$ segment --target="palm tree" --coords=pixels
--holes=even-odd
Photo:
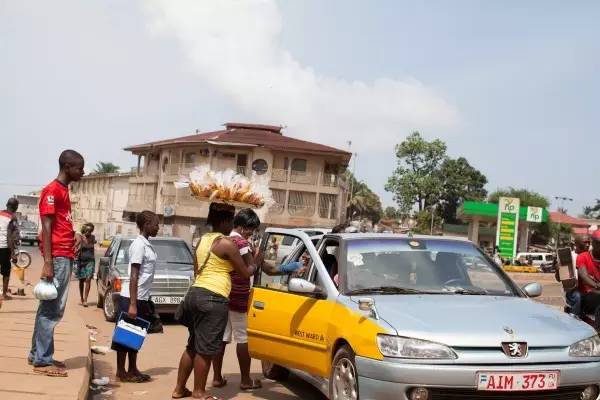
[[[118,173],[120,169],[120,167],[110,162],[98,162],[96,165],[96,170],[95,168],[94,173],[100,173],[98,174],[107,173]]]

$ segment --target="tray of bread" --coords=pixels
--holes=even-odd
[[[262,208],[272,201],[271,191],[269,190],[267,177],[257,176],[254,172],[250,178],[229,169],[222,171],[212,171],[208,165],[200,165],[191,172],[188,177],[181,177],[179,181],[175,182],[176,188],[182,188],[189,187],[191,195],[195,198],[201,201],[213,202],[229,204],[239,208],[247,207],[256,208]]]

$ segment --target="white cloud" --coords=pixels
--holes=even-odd
[[[416,129],[445,129],[456,125],[459,119],[457,110],[432,89],[414,79],[398,80],[379,78],[370,83],[359,81],[348,81],[320,75],[308,66],[301,65],[280,43],[282,17],[274,0],[237,1],[233,0],[203,1],[194,0],[182,1],[158,0],[146,4],[152,32],[174,37],[180,42],[196,73],[217,91],[227,96],[240,111],[255,118],[252,122],[280,123],[289,127],[288,134],[299,135],[307,139],[316,139],[342,148],[349,139],[363,150],[389,149],[390,144],[398,142],[398,137]]]

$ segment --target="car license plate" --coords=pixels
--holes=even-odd
[[[177,296],[153,296],[152,298],[152,302],[156,304],[179,304],[183,301],[183,297]]]
[[[545,371],[541,372],[535,371],[528,372],[520,372],[516,373],[508,372],[479,372],[477,375],[477,384],[478,390],[487,391],[535,391],[554,390],[558,389],[559,371]]]

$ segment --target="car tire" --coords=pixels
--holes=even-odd
[[[332,365],[329,382],[329,399],[334,400],[348,399],[359,400],[358,376],[355,361],[355,355],[351,347],[344,345],[337,351],[333,360]]]
[[[97,302],[96,304],[97,308],[103,308],[104,304],[104,298],[101,296],[98,283],[97,284]]]
[[[261,364],[264,377],[271,380],[280,381],[284,381],[288,379],[290,371],[283,367],[273,363],[266,361],[261,361]]]
[[[108,287],[106,291],[104,296],[103,307],[102,307],[105,319],[109,322],[114,322],[116,319],[117,310],[117,306],[114,300],[112,288]]]

